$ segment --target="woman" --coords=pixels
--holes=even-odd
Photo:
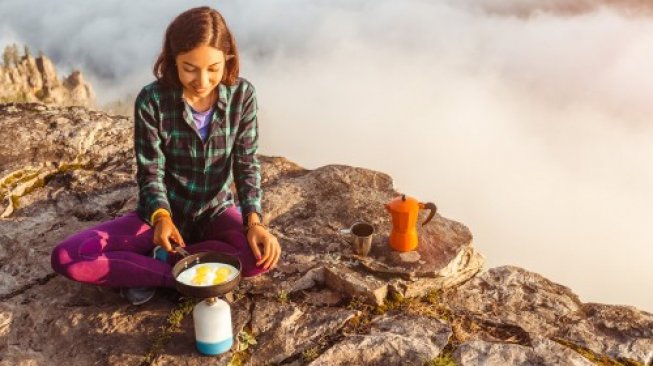
[[[167,28],[161,53],[154,66],[156,81],[144,87],[136,98],[134,139],[139,197],[136,211],[73,235],[55,247],[52,254],[52,267],[56,272],[76,281],[120,288],[127,299],[135,305],[151,300],[156,286],[175,287],[170,268],[179,258],[172,248],[172,241],[185,248],[188,240],[187,252],[216,251],[234,255],[241,261],[243,276],[254,276],[273,268],[278,262],[281,252],[278,241],[262,223],[260,176],[260,165],[256,157],[258,138],[256,93],[251,83],[239,77],[239,57],[234,39],[220,13],[208,7],[198,7],[184,12],[175,18]],[[230,186],[235,181],[239,207],[235,206]]]

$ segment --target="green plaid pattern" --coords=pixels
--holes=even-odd
[[[184,233],[197,221],[216,216],[235,204],[230,187],[235,178],[238,199],[244,217],[253,212],[261,214],[260,164],[256,156],[258,145],[257,108],[255,89],[247,80],[240,78],[234,86],[218,85],[219,96],[206,141],[203,142],[195,125],[190,107],[182,97],[182,88],[166,88],[155,81],[142,89],[135,101],[135,119],[134,142],[139,192],[137,212],[142,219],[149,223],[152,213],[159,208],[164,208],[171,212],[176,223]]]

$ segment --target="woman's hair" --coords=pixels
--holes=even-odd
[[[219,12],[206,6],[189,9],[177,16],[169,25],[165,34],[162,50],[153,68],[153,72],[158,81],[167,86],[181,86],[174,60],[178,54],[187,52],[197,47],[204,45],[212,46],[221,51],[225,56],[225,68],[221,83],[228,85],[234,85],[239,74],[239,57],[235,41],[222,16]]]

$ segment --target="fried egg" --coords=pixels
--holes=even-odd
[[[192,286],[207,286],[220,284],[231,280],[237,276],[238,270],[234,267],[228,264],[222,263],[202,263],[183,270],[177,277],[178,281],[184,284]]]

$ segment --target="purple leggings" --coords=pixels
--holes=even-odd
[[[174,280],[171,271],[172,265],[181,258],[177,255],[169,256],[169,264],[152,258],[151,253],[154,247],[153,240],[153,228],[143,221],[134,211],[125,215],[100,224],[70,236],[54,248],[51,258],[51,264],[54,271],[73,280],[85,283],[111,287],[148,287],[153,286],[174,287]],[[240,260],[242,267],[242,275],[246,277],[255,276],[266,271],[263,267],[256,266],[256,261],[242,230],[242,217],[237,208],[231,207],[205,226],[202,241],[189,245],[186,237],[188,252],[193,253],[208,251],[215,251],[235,256]]]

